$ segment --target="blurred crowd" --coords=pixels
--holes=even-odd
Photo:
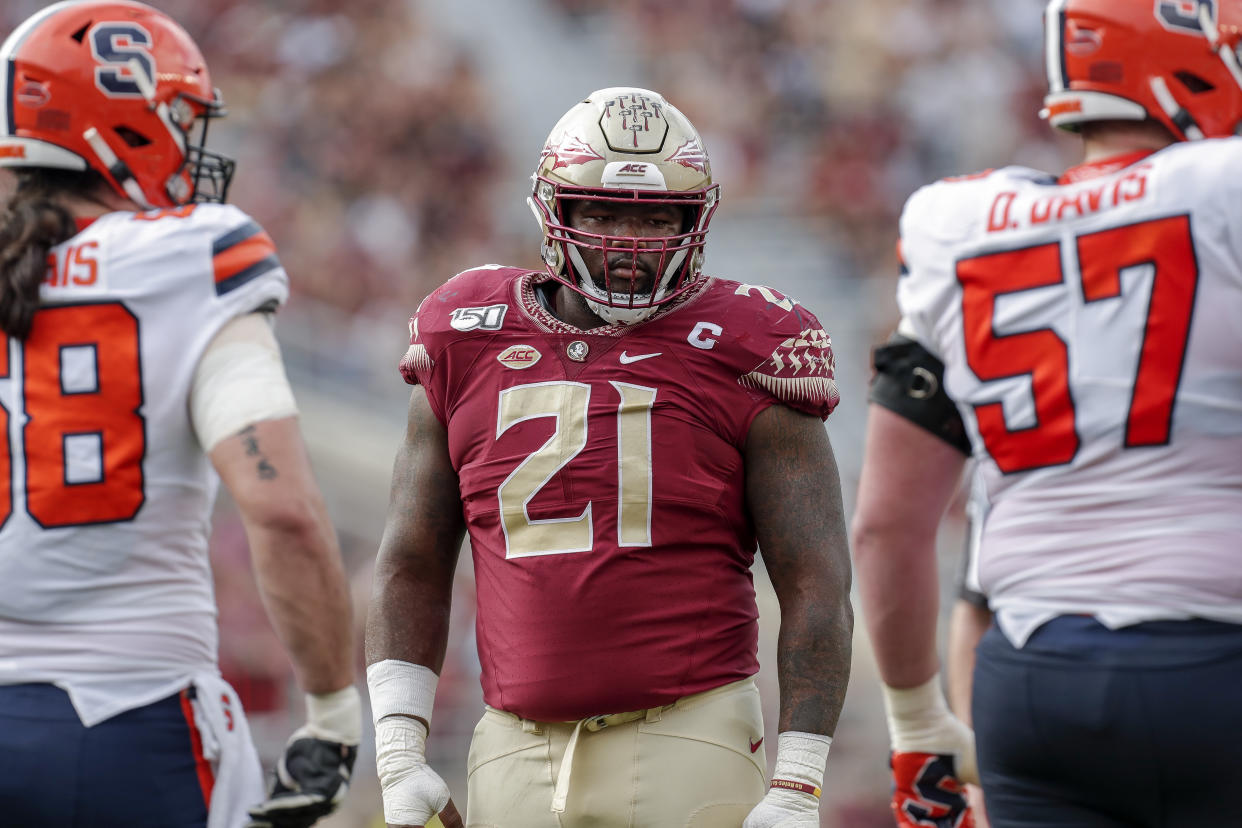
[[[1024,13],[1005,0],[628,0],[548,0],[527,3],[540,14],[564,17],[569,27],[606,29],[616,49],[638,55],[644,82],[686,111],[703,133],[729,208],[745,209],[747,202],[775,203],[810,232],[831,239],[855,278],[891,275],[896,218],[904,198],[925,181],[1012,161],[1052,167],[1063,165],[1062,149],[1036,115],[1043,87],[1039,0],[1020,0]],[[469,39],[445,38],[422,9],[427,0],[154,0],[196,36],[231,113],[212,144],[238,157],[239,171],[231,196],[270,230],[294,279],[295,300],[314,300],[353,316],[395,306],[411,308],[445,278],[479,259],[537,265],[534,233],[511,239],[495,220],[499,185],[530,174],[504,153],[489,86]],[[0,9],[0,29],[7,29],[43,3],[39,0],[13,0]]]
[[[498,219],[515,181],[529,177],[538,147],[525,160],[512,156],[496,117],[495,85],[473,39],[440,30],[428,8],[442,0],[151,0],[182,22],[200,44],[231,113],[209,145],[239,159],[239,172],[229,198],[253,215],[275,238],[292,281],[292,298],[282,335],[307,344],[310,362],[329,364],[346,387],[372,371],[392,386],[403,340],[403,321],[429,291],[464,267],[490,261],[539,266],[534,222],[518,229]],[[1014,162],[1054,170],[1067,166],[1072,143],[1053,134],[1037,116],[1044,85],[1039,0],[503,0],[519,3],[565,32],[608,32],[602,41],[638,60],[641,84],[661,92],[699,126],[725,194],[722,212],[774,211],[793,228],[832,247],[835,280],[882,280],[877,296],[891,294],[897,219],[903,200],[920,185],[947,176]],[[272,637],[250,582],[244,535],[226,506],[213,546],[221,608],[222,663],[255,715],[257,735],[277,750],[298,703],[286,660]],[[460,762],[479,703],[470,643],[471,589],[467,578],[458,586],[454,644],[437,708],[447,707],[443,754]],[[874,767],[858,777],[865,790],[825,811],[826,824],[849,828],[887,825],[886,774]],[[369,591],[369,568],[380,526],[373,535],[344,539],[347,561],[355,576],[360,617]],[[373,790],[334,825],[374,825],[378,798]],[[44,4],[41,0],[7,0],[0,8],[1,33]],[[890,310],[859,309],[872,317],[877,340],[891,327]],[[395,321],[398,328],[377,339],[374,320]],[[556,50],[558,42],[540,42],[529,49]],[[883,727],[867,737],[883,741]]]
[[[1065,166],[1067,146],[1037,116],[1044,91],[1041,4],[1038,0],[768,0],[631,0],[557,0],[556,4],[582,26],[623,26],[626,48],[639,51],[651,85],[683,109],[703,133],[728,199],[762,199],[786,204],[791,219],[832,240],[856,278],[889,278],[894,272],[893,252],[898,214],[903,201],[915,188],[938,178],[1013,163],[1051,169]]]

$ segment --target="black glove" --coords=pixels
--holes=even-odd
[[[357,752],[356,746],[295,734],[278,763],[269,799],[249,811],[252,820],[246,828],[305,828],[335,810],[346,794]]]

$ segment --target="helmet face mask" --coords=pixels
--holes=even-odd
[[[207,120],[226,114],[219,93],[211,85],[205,61],[189,34],[163,12],[134,0],[85,0],[53,4],[29,17],[0,47],[0,62],[7,70],[7,81],[0,89],[0,166],[97,170],[117,193],[143,207],[171,207],[194,201],[219,201],[225,198],[235,165],[230,158],[205,150]]]
[[[236,162],[227,156],[206,149],[208,129],[211,120],[224,117],[226,112],[217,92],[211,106],[195,119],[201,127],[197,141],[190,141],[192,129],[186,131],[187,138],[184,171],[191,183],[191,190],[187,200],[195,202],[226,202],[228,189],[236,168]]]
[[[1190,2],[1135,2],[1131,0],[1050,0],[1045,11],[1045,44],[1048,91],[1041,114],[1052,126],[1074,131],[1083,123],[1111,120],[1150,120],[1160,123],[1179,141],[1235,135],[1242,123],[1242,73],[1236,71],[1236,52],[1228,55],[1219,35],[1238,0],[1194,0]]]
[[[687,118],[656,93],[636,88],[615,88],[596,91],[568,112],[553,129],[541,154],[528,201],[543,232],[542,256],[550,276],[584,297],[590,310],[609,324],[632,324],[643,320],[697,283],[708,226],[718,203],[718,186],[712,183],[709,163],[699,135]],[[590,232],[571,221],[574,203],[625,213],[664,212],[672,208],[681,219],[678,231],[661,235],[622,236]]]

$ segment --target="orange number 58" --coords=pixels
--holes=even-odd
[[[125,521],[134,518],[144,501],[143,461],[146,451],[145,421],[139,411],[143,403],[138,319],[120,302],[48,307],[37,312],[29,339],[23,345],[19,404],[27,417],[19,435],[11,432],[9,411],[0,406],[0,488],[0,525],[6,522],[13,509],[13,454],[24,453],[26,509],[36,522],[46,528]],[[12,363],[9,338],[0,338],[0,379],[10,378]]]

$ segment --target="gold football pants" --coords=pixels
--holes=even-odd
[[[476,728],[469,752],[467,828],[737,828],[765,793],[767,784],[761,707],[757,688],[752,677],[682,699],[666,707],[594,717],[577,722],[535,722],[489,707]]]

